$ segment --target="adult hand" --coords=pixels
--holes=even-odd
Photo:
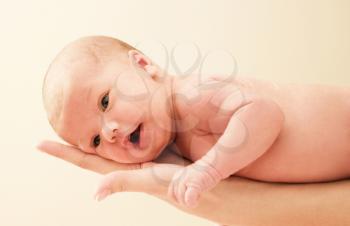
[[[110,193],[126,191],[131,191],[148,193],[170,201],[167,197],[167,192],[168,186],[175,172],[187,165],[190,162],[175,154],[169,149],[165,150],[155,162],[131,164],[118,163],[101,157],[97,155],[86,153],[75,147],[52,141],[42,141],[37,147],[39,150],[69,162],[81,168],[96,172],[102,174],[108,174],[105,178],[109,178],[113,177],[113,180],[108,180],[113,184],[110,184]]]
[[[231,219],[231,210],[218,212],[212,211],[213,206],[225,208],[222,202],[220,193],[225,195],[229,193],[218,186],[218,192],[215,192],[215,189],[203,195],[198,205],[195,209],[190,209],[178,204],[177,200],[172,196],[168,196],[168,188],[173,176],[178,170],[182,169],[187,165],[191,163],[173,152],[170,147],[163,151],[161,155],[155,161],[141,164],[124,164],[105,159],[99,156],[83,152],[75,147],[52,141],[43,141],[36,147],[40,150],[46,153],[62,159],[79,167],[85,169],[102,174],[108,174],[104,179],[108,177],[113,177],[111,188],[111,193],[127,191],[140,192],[150,194],[165,201],[186,212],[192,214],[217,222],[223,218]],[[228,186],[225,183],[224,188]]]
[[[107,160],[95,155],[87,154],[73,147],[49,141],[45,141],[38,146],[40,150],[72,163],[82,168],[104,174],[116,171],[112,192],[129,191],[144,192],[156,196],[186,212],[225,225],[267,225],[272,226],[283,225],[288,226],[301,225],[350,225],[350,219],[348,212],[350,205],[350,180],[341,181],[329,183],[295,184],[264,183],[236,177],[231,177],[222,181],[211,191],[203,193],[196,208],[190,209],[177,205],[176,201],[168,198],[167,191],[170,180],[177,170],[182,169],[187,162],[173,154],[162,156],[156,161],[162,163],[132,164],[122,164]]]

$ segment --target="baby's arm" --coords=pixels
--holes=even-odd
[[[228,177],[250,164],[262,155],[273,143],[279,134],[284,120],[284,116],[281,110],[277,104],[271,100],[257,97],[248,101],[242,106],[234,112],[224,132],[212,149],[207,152],[203,157],[184,169],[184,172],[179,172],[174,178],[169,189],[169,193],[174,196],[180,203],[184,203],[189,206],[195,206],[201,192],[211,189],[221,180]]]

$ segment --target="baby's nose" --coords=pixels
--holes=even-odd
[[[103,137],[108,141],[111,142],[115,142],[117,134],[118,126],[118,124],[114,122],[108,122],[103,125],[102,130],[101,132]]]

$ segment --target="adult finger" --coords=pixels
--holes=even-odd
[[[38,144],[37,147],[40,150],[44,152],[54,156],[71,163],[81,168],[93,171],[98,173],[105,174],[117,170],[123,170],[138,169],[143,166],[140,164],[128,164],[118,163],[101,157],[93,154],[86,153],[75,147],[67,145],[52,141],[45,140]]]
[[[163,196],[167,196],[168,187],[174,173],[182,167],[171,164],[155,164],[150,167],[133,170],[123,171],[118,171],[110,173],[103,178],[96,192],[95,197],[97,200],[101,200],[111,194],[118,192],[142,192],[154,195]]]

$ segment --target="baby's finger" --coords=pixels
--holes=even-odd
[[[181,184],[181,176],[183,173],[183,169],[181,169],[177,171],[172,178],[171,185],[172,183],[172,195],[173,201],[178,202],[176,203],[180,204],[180,201],[178,193],[179,187]]]
[[[180,181],[179,180],[175,180],[174,182],[173,191],[174,197],[174,201],[179,204],[180,204],[180,201],[178,191],[180,189],[178,189],[180,185]]]
[[[171,201],[172,200],[174,202],[176,202],[175,192],[174,191],[175,187],[174,180],[172,180],[169,185],[168,188],[167,195]]]
[[[177,197],[178,202],[182,205],[186,205],[185,201],[185,197],[186,187],[185,183],[179,183],[178,187],[177,188],[177,195],[178,199]]]
[[[187,206],[191,208],[195,208],[197,206],[200,193],[199,189],[198,189],[195,187],[189,186],[186,191],[185,194],[185,202]]]

